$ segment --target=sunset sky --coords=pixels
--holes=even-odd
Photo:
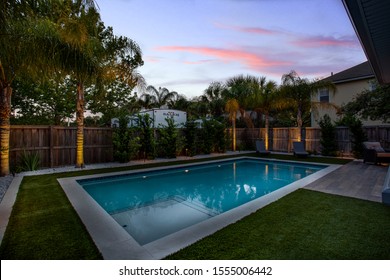
[[[97,0],[102,19],[106,26],[113,26],[115,34],[126,36],[136,41],[141,47],[145,64],[139,70],[149,85],[168,88],[190,98],[201,95],[211,82],[216,81],[224,82],[227,78],[242,74],[247,75],[264,76],[280,84],[281,76],[294,70],[303,78],[322,78],[356,65],[367,60],[344,8],[341,0]]]

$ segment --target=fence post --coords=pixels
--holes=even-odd
[[[53,168],[54,166],[54,161],[53,163],[54,155],[54,139],[53,133],[54,135],[54,128],[51,124],[49,127],[49,162],[50,168]]]
[[[288,128],[287,139],[288,142],[286,143],[288,143],[287,148],[288,153],[292,152],[291,151],[291,128]]]

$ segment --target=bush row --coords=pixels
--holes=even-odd
[[[136,159],[154,159],[155,157],[174,158],[181,155],[186,156],[193,156],[199,154],[209,154],[213,152],[222,153],[226,151],[229,141],[226,134],[226,125],[215,120],[203,120],[201,127],[193,121],[188,121],[183,128],[179,129],[172,119],[166,119],[167,125],[163,127],[152,128],[152,121],[149,115],[146,114],[142,116],[138,116],[138,121],[139,125],[136,127],[127,127],[128,120],[124,117],[119,119],[119,128],[116,129],[113,135],[114,153],[114,160],[121,162],[126,162]]]

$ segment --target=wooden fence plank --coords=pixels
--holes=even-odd
[[[23,126],[17,125],[11,126],[10,143],[10,165],[15,168],[18,164],[20,156],[24,151],[29,152],[38,152],[41,162],[41,167],[55,167],[75,164],[76,142],[76,127],[46,126]],[[84,152],[85,154],[84,159],[86,164],[100,163],[113,161],[112,128],[85,128]]]

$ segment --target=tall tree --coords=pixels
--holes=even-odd
[[[302,131],[303,123],[303,114],[306,112],[310,112],[311,108],[316,106],[335,107],[332,103],[311,102],[311,97],[313,94],[317,94],[319,89],[327,88],[332,89],[333,94],[335,91],[335,86],[330,82],[323,81],[319,80],[315,80],[311,81],[305,78],[301,78],[295,71],[291,71],[291,72],[282,76],[281,95],[282,93],[283,101],[278,104],[282,107],[293,107],[296,111],[296,118],[298,127],[300,132]],[[301,132],[300,134],[300,141],[301,139]]]
[[[227,91],[226,95],[228,99],[235,99],[239,105],[239,109],[241,116],[244,120],[247,126],[248,127],[253,128],[253,123],[250,117],[246,114],[246,110],[248,106],[248,102],[247,101],[249,96],[251,96],[258,86],[257,81],[258,83],[257,77],[249,75],[245,76],[243,75],[239,75],[228,79],[226,82]]]
[[[57,61],[56,56],[56,49],[59,45],[61,35],[58,28],[58,24],[48,19],[47,11],[53,3],[48,1],[25,1],[3,0],[0,5],[0,147],[0,175],[3,176],[9,174],[9,147],[10,125],[11,102],[12,92],[12,83],[17,76],[21,77],[26,74],[30,77],[41,78],[54,70]],[[62,9],[55,9],[58,14]]]
[[[134,70],[138,67],[143,64],[141,51],[138,45],[130,39],[125,37],[118,37],[113,35],[112,28],[105,28],[103,23],[101,22],[99,13],[91,0],[79,0],[74,2],[65,21],[61,25],[69,36],[65,37],[64,42],[68,43],[60,52],[62,65],[77,82],[76,103],[77,138],[76,159],[76,167],[84,167],[84,161],[83,147],[84,137],[84,119],[85,101],[84,92],[85,84],[89,82],[100,83],[97,81],[113,81],[117,79],[125,83],[130,87],[144,83],[143,77]]]
[[[62,21],[60,26],[61,30],[63,46],[58,50],[61,66],[77,81],[76,100],[76,121],[77,125],[76,148],[76,167],[84,167],[84,118],[85,102],[84,91],[85,83],[98,76],[101,75],[100,69],[101,58],[104,54],[102,43],[99,37],[99,33],[102,32],[103,26],[100,21],[100,16],[94,5],[94,1],[85,1],[78,0],[68,2],[68,5],[63,6],[64,11]]]
[[[146,87],[146,83],[144,78],[136,69],[143,64],[141,48],[132,40],[126,37],[120,36],[115,36],[111,27],[107,27],[100,36],[102,38],[104,49],[104,55],[101,60],[102,68],[102,75],[96,80],[94,85],[86,91],[90,92],[88,109],[95,113],[102,113],[103,117],[106,121],[123,114],[128,115],[138,110],[140,106],[136,90],[144,91]]]
[[[187,99],[186,96],[179,94],[178,94],[168,102],[168,107],[171,109],[175,109],[179,110],[186,111],[189,109],[190,103]]]
[[[33,124],[60,125],[73,116],[75,106],[74,93],[75,82],[68,77],[64,77],[60,74],[58,75],[53,75],[53,78],[42,81],[37,81],[25,78],[26,79],[16,79],[14,82],[12,105],[12,110],[16,113],[11,119],[11,124]]]
[[[226,101],[227,90],[226,86],[222,83],[218,82],[212,82],[204,92],[204,93],[201,97],[202,102],[204,102],[208,105],[209,109],[209,112],[212,116],[217,117],[221,116],[224,112],[224,108]]]
[[[383,122],[387,122],[390,118],[390,104],[389,100],[390,92],[390,85],[376,85],[375,90],[366,90],[356,95],[354,99],[350,102],[343,106],[342,111],[345,115],[353,115],[358,116],[363,119],[379,120]]]
[[[142,100],[150,102],[149,106],[151,105],[160,108],[163,106],[168,104],[170,100],[174,99],[178,94],[177,92],[171,92],[166,88],[159,87],[157,90],[153,85],[149,85],[146,89],[146,93],[144,93],[141,97]]]
[[[269,119],[271,110],[275,109],[278,101],[277,97],[277,87],[276,82],[272,81],[267,81],[265,76],[253,79],[253,90],[251,94],[246,98],[245,102],[248,108],[252,109],[259,114],[263,114],[265,118],[265,141],[266,149],[268,149],[269,133]]]
[[[104,25],[100,20],[100,16],[92,0],[46,1],[42,0],[32,1],[15,1],[7,0],[1,2],[0,17],[0,120],[1,164],[1,175],[9,174],[9,142],[12,81],[17,77],[27,76],[31,78],[40,78],[50,76],[52,72],[62,71],[77,81],[77,121],[78,125],[77,136],[77,159],[76,166],[84,166],[83,149],[84,111],[85,107],[84,90],[85,84],[98,77],[104,78],[108,66],[109,56],[115,57],[116,52],[110,51],[109,46],[118,45],[119,40],[115,40],[113,45],[107,44],[113,40],[104,41]],[[114,72],[124,73],[130,69],[135,69],[135,65],[140,65],[142,60],[140,51],[137,45],[129,39],[123,38],[119,53],[123,55],[120,59],[115,62]],[[135,82],[134,76],[129,80]],[[122,77],[128,78],[129,74]]]
[[[228,100],[225,106],[225,110],[229,115],[229,119],[231,120],[232,124],[232,150],[235,151],[236,151],[236,125],[237,113],[239,110],[239,104],[237,100],[233,98]]]

